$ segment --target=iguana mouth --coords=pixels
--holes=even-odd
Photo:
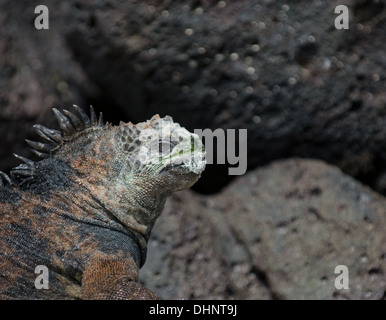
[[[191,159],[187,161],[183,161],[176,163],[172,161],[165,166],[160,172],[164,172],[171,169],[179,169],[186,168],[188,172],[189,171],[194,171],[191,169],[199,166],[199,165],[198,161],[194,160],[192,156]],[[205,162],[205,157],[203,157],[202,161]]]

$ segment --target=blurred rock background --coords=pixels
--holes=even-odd
[[[36,123],[56,128],[52,107],[67,108],[74,104],[87,107],[91,104],[115,125],[120,121],[143,121],[154,114],[169,115],[189,129],[248,129],[248,172],[242,177],[228,176],[228,165],[210,165],[194,188],[171,197],[149,243],[149,258],[140,276],[143,282],[165,298],[288,299],[306,298],[325,299],[386,299],[386,215],[384,196],[386,192],[386,5],[382,0],[325,1],[272,1],[152,0],[134,1],[112,0],[18,1],[2,0],[0,8],[0,170],[7,171],[18,163],[12,152],[33,158],[23,139],[37,139],[31,127]],[[336,290],[334,268],[340,264],[347,265],[350,271],[350,290]],[[34,9],[39,3],[49,7],[49,30],[36,30]],[[336,6],[341,4],[349,8],[349,30],[337,30],[334,26]]]

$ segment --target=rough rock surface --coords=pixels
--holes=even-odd
[[[386,200],[334,167],[315,160],[292,159],[278,162],[251,172],[237,179],[220,194],[213,196],[197,195],[190,191],[182,192],[172,197],[154,229],[149,246],[149,259],[140,273],[144,282],[164,298],[237,299],[386,299]],[[349,290],[335,288],[334,283],[337,276],[334,272],[337,265],[346,265],[349,271]]]
[[[386,137],[386,76],[385,40],[386,6],[382,1],[257,1],[154,1],[85,0],[67,2],[65,13],[66,20],[73,20],[65,32],[68,46],[89,77],[129,117],[139,120],[158,112],[168,114],[191,130],[199,128],[248,128],[248,166],[252,168],[279,158],[294,156],[318,158],[337,165],[351,175],[361,178],[384,191],[382,173],[385,169],[386,155],[384,148]],[[225,185],[229,177],[225,166],[210,166],[198,184],[202,191],[214,191]],[[350,30],[337,30],[334,26],[336,15],[333,10],[339,4],[346,4],[350,10]]]
[[[74,79],[85,82],[85,76],[81,69],[71,58],[70,51],[63,46],[63,39],[54,31],[40,31],[36,30],[33,23],[35,18],[34,7],[41,2],[23,1],[0,1],[0,160],[0,170],[7,171],[20,162],[13,157],[13,152],[28,157],[32,155],[23,139],[36,137],[32,126],[37,123],[41,123],[49,127],[54,127],[57,123],[50,110],[54,107],[68,107],[75,103],[82,105],[86,101],[81,97],[87,93],[87,85],[81,87],[74,83]],[[78,93],[82,90],[82,95]]]

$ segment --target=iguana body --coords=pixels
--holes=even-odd
[[[65,111],[66,116],[54,109],[62,130],[53,130],[37,125],[37,133],[47,140],[46,144],[27,141],[44,160],[36,162],[20,157],[25,162],[11,171],[12,180],[2,173],[0,177],[0,299],[152,299],[157,297],[153,292],[138,283],[138,270],[144,264],[146,256],[146,245],[155,220],[162,211],[166,197],[175,191],[189,187],[196,182],[205,167],[205,160],[201,142],[198,137],[173,122],[170,117],[161,118],[157,115],[147,122],[136,124],[122,123],[118,126],[103,123],[101,116],[98,122],[92,108],[90,118],[78,107],[74,106],[78,115]],[[35,281],[39,274],[34,272],[37,266],[47,266],[49,289],[36,289]]]

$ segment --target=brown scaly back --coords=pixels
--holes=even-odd
[[[33,126],[39,136],[43,138],[46,142],[39,142],[26,139],[27,144],[32,147],[32,151],[39,157],[44,159],[52,157],[59,148],[67,142],[76,139],[77,136],[91,129],[100,128],[104,126],[103,114],[101,112],[98,120],[93,107],[90,105],[90,118],[78,105],[73,105],[73,107],[77,113],[76,114],[64,109],[62,113],[54,107],[53,111],[59,123],[60,130],[50,129],[42,125],[37,124]],[[24,162],[11,170],[11,176],[17,180],[21,184],[27,183],[33,180],[36,166],[35,162],[24,157],[14,154],[14,156]],[[5,174],[1,176],[2,183],[4,186],[4,182],[11,184],[9,177]]]

